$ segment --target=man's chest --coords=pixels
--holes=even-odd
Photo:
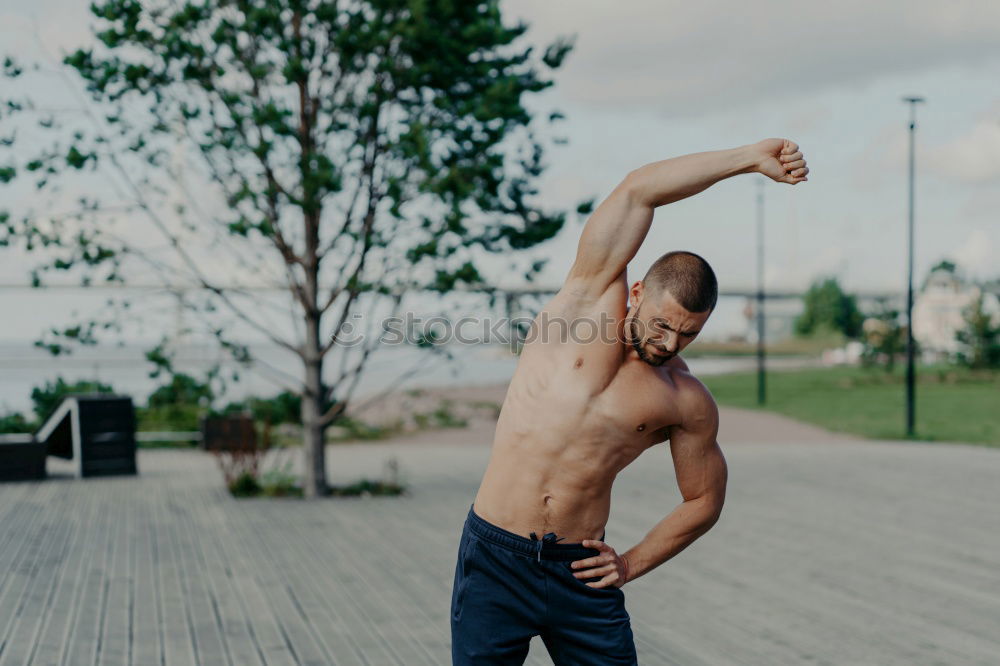
[[[543,431],[547,436],[570,431],[575,438],[612,443],[626,443],[646,447],[667,439],[670,426],[680,423],[680,390],[670,368],[651,368],[640,361],[623,363],[622,356],[602,358],[589,349],[550,346],[532,349],[523,355],[510,387],[501,420],[523,436]]]
[[[623,369],[605,389],[592,400],[589,411],[592,418],[605,422],[624,439],[634,439],[649,446],[664,440],[669,436],[669,428],[680,421],[677,405],[677,392],[675,388],[661,379]]]

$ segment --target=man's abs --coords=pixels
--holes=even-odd
[[[601,538],[608,519],[612,484],[618,473],[649,447],[665,440],[672,415],[669,408],[675,401],[673,382],[663,381],[667,368],[651,370],[640,361],[624,364],[621,350],[601,344],[585,345],[540,344],[538,340],[525,346],[498,419],[492,455],[473,507],[480,517],[506,530],[527,537],[534,531],[539,537],[550,531],[570,542]]]
[[[474,504],[475,512],[489,522],[527,538],[534,531],[539,537],[552,531],[569,543],[601,538],[609,516],[612,484],[618,473],[658,438],[655,434],[624,429],[616,416],[606,413],[606,401],[595,395],[588,400],[573,396],[571,391],[526,393],[512,382],[499,419],[491,457]]]
[[[499,441],[494,444],[493,453],[474,503],[474,511],[483,519],[508,531],[527,537],[533,532],[540,538],[546,533],[553,532],[566,543],[577,543],[585,539],[601,539],[609,516],[611,487],[614,475],[597,474],[567,464],[562,456],[550,451],[533,449]]]

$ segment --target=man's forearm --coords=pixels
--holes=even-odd
[[[627,580],[630,581],[654,569],[676,555],[710,529],[718,519],[721,509],[706,497],[693,500],[684,502],[653,528],[642,541],[622,555],[627,561]]]
[[[628,177],[629,191],[636,201],[653,208],[671,203],[695,195],[721,180],[743,173],[749,173],[755,170],[759,160],[749,145],[732,149],[691,154],[648,164],[630,173]]]

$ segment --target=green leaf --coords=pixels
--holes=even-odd
[[[66,159],[68,165],[73,168],[80,169],[91,159],[96,159],[96,157],[93,153],[85,154],[79,151],[76,146],[72,146],[67,154]]]

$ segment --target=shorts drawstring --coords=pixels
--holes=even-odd
[[[540,541],[535,532],[530,532],[530,538],[536,542],[536,547],[537,561],[541,563],[541,554],[544,543],[556,543],[564,539],[566,537],[561,537],[557,538],[556,534],[553,532],[546,533]]]

